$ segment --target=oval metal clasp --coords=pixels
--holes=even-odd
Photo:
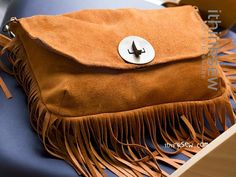
[[[129,36],[125,38],[119,43],[118,50],[119,54],[126,62],[134,64],[145,64],[151,62],[155,57],[155,51],[151,44],[146,40],[140,37],[136,36]]]

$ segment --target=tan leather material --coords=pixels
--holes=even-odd
[[[226,77],[236,72],[234,68],[221,67],[218,62],[211,61],[212,54],[210,49],[202,46],[211,45],[214,41],[219,49],[217,53],[222,54],[221,61],[232,59],[227,52],[236,47],[230,39],[221,40],[213,34],[201,19],[195,8],[191,6],[180,7],[157,10],[121,9],[113,10],[85,10],[68,14],[52,16],[36,16],[17,20],[10,24],[10,29],[17,37],[8,45],[13,57],[13,65],[16,78],[27,94],[29,102],[29,109],[31,124],[40,136],[46,150],[54,156],[65,160],[71,164],[78,173],[86,177],[96,177],[105,176],[104,167],[109,169],[118,176],[169,176],[166,172],[161,169],[158,162],[162,161],[177,169],[182,162],[169,158],[174,154],[182,153],[189,157],[198,152],[199,148],[174,148],[173,153],[159,146],[159,140],[172,144],[182,141],[186,141],[195,145],[202,141],[210,141],[220,135],[216,122],[227,130],[225,113],[229,113],[230,123],[235,124],[235,116],[229,101],[230,96],[234,97],[234,87],[231,87],[232,77],[230,80]],[[118,46],[120,41],[130,35],[140,36],[151,43],[156,53],[154,60],[147,64],[142,65],[128,64],[118,55]],[[212,75],[217,81],[215,89],[209,89],[209,79]],[[212,66],[218,75],[213,76]],[[213,66],[207,62],[215,62]]]
[[[228,29],[232,27],[236,22],[236,9],[235,11],[236,2],[233,0],[215,1],[217,0],[197,0],[199,1],[191,0],[181,0],[180,3],[182,5],[187,5],[185,4],[193,5],[199,7],[200,11],[201,12],[204,19],[207,20],[212,20],[212,17],[209,18],[210,15],[220,15],[216,18],[213,19],[217,21],[217,18],[219,18],[220,23],[221,24],[219,25],[225,29]],[[215,10],[219,12],[220,13],[215,13],[213,14],[209,12],[211,10]]]
[[[174,7],[180,5],[192,5],[198,7],[200,11],[200,13],[202,17],[205,21],[219,21],[218,25],[220,26],[224,29],[228,29],[232,27],[236,24],[236,9],[235,11],[236,4],[235,0],[174,0],[170,1],[168,0],[164,2],[164,5],[168,7]],[[209,11],[216,11],[215,13],[211,12]]]
[[[2,78],[1,76],[0,79],[0,86],[4,93],[7,99],[13,98],[12,97],[12,96],[11,92],[10,92]]]
[[[0,35],[0,46],[2,47],[7,45],[10,41],[11,40],[7,37],[1,34]]]
[[[38,16],[36,22],[33,17],[31,18],[21,19],[20,23],[23,29],[28,32],[29,36],[40,43],[44,46],[53,50],[62,55],[67,56],[79,63],[88,66],[113,68],[114,69],[131,69],[156,65],[173,61],[198,57],[209,52],[207,49],[198,44],[207,45],[209,40],[202,40],[202,36],[208,36],[208,29],[201,21],[199,16],[191,6],[183,7],[185,8],[174,8],[169,11],[164,10],[159,10],[159,13],[155,13],[155,10],[148,10],[140,13],[140,10],[107,10],[105,14],[103,10],[94,10],[92,14],[90,10],[85,10],[70,14],[55,16]],[[151,63],[144,65],[132,65],[125,62],[123,60],[118,54],[117,49],[119,42],[125,37],[131,35],[139,36],[150,42],[156,51],[156,57]],[[164,24],[162,19],[164,15],[167,19]],[[167,36],[171,38],[171,42],[166,41]],[[111,17],[118,20],[111,22]],[[34,28],[35,25],[41,28]],[[62,42],[63,39],[69,42]],[[108,54],[106,51],[112,51]],[[139,24],[135,22],[139,20]],[[45,26],[47,30],[45,34]],[[117,31],[117,27],[119,27],[119,31]],[[60,34],[60,38],[56,37]],[[96,39],[96,43],[92,42]],[[143,30],[147,31],[144,34]],[[179,48],[176,50],[176,45]],[[83,49],[82,53],[80,49]],[[178,24],[183,23],[183,25]]]
[[[0,36],[0,47],[2,47],[4,48],[0,50],[0,58],[1,56],[4,52],[5,50],[5,46],[7,46],[10,42],[11,40],[3,35],[1,33]],[[0,86],[6,97],[8,99],[12,98],[12,95],[5,83],[3,79],[2,78],[1,76],[0,78]],[[1,70],[9,74],[12,74],[12,70],[11,72],[6,65],[0,60],[0,72]]]
[[[206,89],[209,81],[201,79],[199,72],[201,71],[201,55],[207,53],[207,48],[203,49],[202,45],[206,47],[207,40],[202,40],[201,35],[208,36],[208,30],[204,25],[193,7],[187,6],[182,8],[174,8],[169,11],[165,10],[154,11],[127,10],[107,11],[106,12],[99,10],[89,14],[89,11],[84,11],[77,13],[63,16],[49,17],[37,17],[37,20],[30,18],[20,20],[21,26],[13,32],[22,38],[21,40],[26,48],[30,48],[33,50],[26,50],[29,61],[32,66],[34,75],[38,81],[43,101],[48,109],[53,113],[57,114],[59,107],[58,103],[63,98],[62,106],[60,106],[60,115],[67,116],[81,116],[126,111],[143,107],[166,103],[188,101],[200,100],[205,100],[219,96],[224,92],[224,86],[216,92]],[[137,65],[127,64],[119,55],[117,51],[117,47],[120,41],[128,35],[139,35],[151,42],[156,50],[156,57],[152,63],[145,65]],[[118,18],[117,25],[109,23],[109,14]],[[177,85],[172,81],[181,78],[189,85],[181,84]],[[162,67],[161,63],[165,63],[173,61],[179,60],[180,62]],[[166,14],[171,19],[166,19],[164,23],[159,19]],[[192,77],[189,77],[189,70],[196,70]],[[67,23],[75,28],[65,30]],[[183,66],[191,61],[191,69]],[[73,21],[66,16],[76,16]],[[170,95],[174,90],[180,90],[174,95]],[[119,32],[113,33],[118,24]],[[36,22],[39,23],[40,28],[31,28],[37,25]],[[53,78],[54,82],[50,79],[45,79],[49,75]],[[166,36],[169,36],[172,40],[166,41]],[[47,25],[48,33],[43,33]],[[69,41],[62,43],[61,39],[66,39]],[[89,81],[94,84],[85,84]],[[150,21],[153,21],[152,26],[150,26]],[[99,80],[94,75],[100,76]],[[125,81],[130,77],[130,82]],[[199,91],[194,91],[197,86]],[[80,107],[80,112],[75,108]],[[166,81],[166,77],[172,78]],[[196,94],[188,94],[193,91]],[[100,100],[94,103],[94,99]],[[83,20],[78,19],[81,15]],[[96,15],[100,13],[100,18]],[[190,15],[192,20],[188,20]],[[195,82],[191,82],[193,77]],[[139,20],[133,20],[132,17]],[[118,84],[119,88],[115,89]],[[64,20],[64,24],[60,22]],[[174,33],[175,29],[178,33]],[[46,62],[43,58],[47,58]],[[93,40],[96,39],[97,43]]]

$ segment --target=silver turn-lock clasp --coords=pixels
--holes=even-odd
[[[126,62],[134,64],[145,64],[151,62],[155,57],[155,51],[151,44],[146,40],[140,37],[136,36],[129,36],[121,40],[121,41],[118,47],[118,51],[120,55]]]
[[[145,53],[145,49],[144,48],[142,49],[138,49],[138,48],[135,43],[135,41],[133,41],[132,45],[132,49],[133,51],[132,52],[128,49],[129,54],[133,54],[137,57],[138,57],[143,53]]]

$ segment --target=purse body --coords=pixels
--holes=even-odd
[[[39,134],[48,152],[57,157],[64,159],[74,166],[77,172],[85,176],[95,176],[104,175],[102,166],[106,167],[119,176],[125,175],[144,174],[150,176],[154,176],[163,174],[155,160],[150,164],[145,158],[151,161],[157,156],[167,157],[168,152],[157,147],[157,140],[161,139],[168,143],[185,140],[197,143],[203,140],[211,140],[220,134],[215,123],[219,120],[223,128],[226,129],[224,115],[226,111],[230,116],[230,120],[234,124],[234,114],[228,99],[232,92],[227,79],[220,65],[210,53],[209,46],[220,45],[219,40],[209,29],[201,19],[195,8],[191,6],[180,7],[157,10],[121,9],[113,10],[85,10],[68,14],[53,16],[37,16],[18,20],[10,24],[10,29],[16,36],[10,49],[15,56],[14,67],[16,77],[28,95],[31,120],[32,125]],[[139,65],[125,62],[119,54],[118,45],[126,36],[138,36],[148,40],[155,50],[155,58],[147,64]],[[156,152],[152,152],[146,143],[146,137],[150,138]],[[210,127],[205,126],[205,116]],[[138,163],[138,155],[142,160]]]

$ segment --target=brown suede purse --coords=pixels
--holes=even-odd
[[[164,0],[164,1],[163,5],[168,6],[175,6],[190,5],[198,7],[200,11],[201,15],[201,16],[205,21],[209,21],[209,15],[215,16],[214,17],[214,23],[212,19],[211,23],[214,24],[215,22],[219,22],[219,26],[223,29],[228,29],[232,27],[232,26],[236,24],[236,19],[235,0],[226,0],[222,1],[214,0]],[[219,12],[215,14],[210,14],[210,12]]]
[[[189,6],[155,10],[120,9],[114,10],[85,10],[67,14],[52,16],[37,16],[20,19],[13,19],[9,24],[9,29],[16,37],[10,40],[5,39],[3,51],[10,51],[9,60],[13,64],[15,76],[24,89],[28,97],[30,118],[32,125],[40,136],[46,150],[54,156],[63,159],[72,165],[78,173],[86,177],[95,177],[106,176],[104,169],[108,169],[118,176],[169,176],[160,167],[158,162],[161,161],[177,168],[184,162],[170,157],[174,154],[182,153],[190,158],[201,149],[196,145],[202,142],[210,142],[228,128],[227,119],[234,125],[235,117],[229,98],[234,98],[235,87],[231,85],[236,79],[232,76],[236,71],[233,66],[220,66],[219,61],[235,63],[236,55],[229,50],[236,48],[231,39],[221,39],[214,34],[202,20],[195,7]],[[139,63],[139,56],[149,55],[150,50],[145,48],[146,42],[140,49],[134,39],[125,44],[131,47],[120,51],[119,44],[129,36],[136,36],[146,40],[154,50],[152,60],[145,63]],[[161,148],[160,144],[181,142],[183,141],[194,144],[192,148],[187,147],[175,148],[171,151]],[[127,62],[119,52],[125,52],[133,57],[137,63]]]

